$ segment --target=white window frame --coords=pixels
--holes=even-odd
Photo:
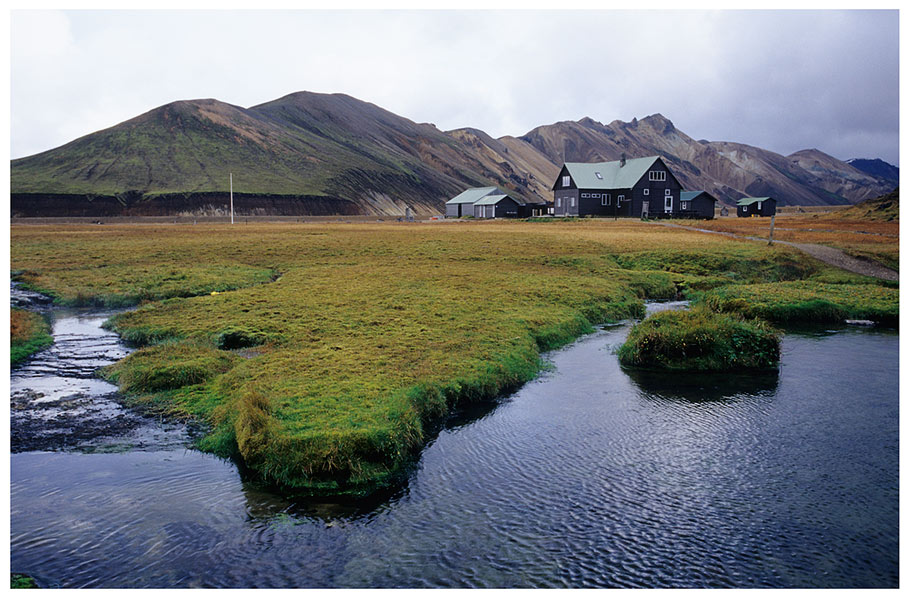
[[[570,187],[571,185],[571,176],[569,175],[564,175],[562,178],[562,186],[565,187]]]
[[[581,196],[583,198],[589,198],[590,196],[590,194],[586,193],[582,193]]]
[[[665,195],[665,200],[664,211],[667,212],[672,212],[673,199],[672,195],[667,195],[666,197]]]
[[[670,196],[672,195],[672,191],[669,189],[665,189],[665,193],[664,194],[666,198],[666,196]]]
[[[570,206],[568,207],[575,207],[576,204],[575,199],[577,199],[573,196],[574,197],[570,197]]]
[[[759,210],[760,211],[762,207],[762,202],[757,202],[757,210]]]
[[[643,195],[648,196],[650,191],[650,189],[649,188],[645,188],[644,190],[643,188]]]
[[[649,181],[658,181],[656,182],[666,181],[666,171],[649,171]]]
[[[625,196],[623,195],[618,195],[617,198],[617,206],[619,206],[621,202],[625,200]]]
[[[680,209],[685,211],[689,209],[688,206],[689,201],[681,201],[680,205]]]
[[[561,197],[557,197],[556,199],[556,203],[555,207],[558,208],[562,207],[561,206]]]

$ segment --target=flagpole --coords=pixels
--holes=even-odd
[[[231,172],[230,175],[230,203],[231,221],[232,226],[234,223],[233,196],[232,175],[232,173]]]

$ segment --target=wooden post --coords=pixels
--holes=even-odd
[[[773,235],[775,218],[775,214],[772,214],[771,218],[769,236],[769,245],[773,245]]]
[[[232,185],[232,173],[230,173],[230,203],[231,221],[232,226],[234,223],[233,196]]]

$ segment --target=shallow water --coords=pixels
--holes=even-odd
[[[76,446],[11,455],[11,569],[32,574],[46,587],[893,587],[898,585],[898,337],[894,332],[846,329],[786,335],[781,370],[772,376],[672,377],[626,373],[611,350],[626,337],[627,325],[605,328],[549,356],[554,368],[497,404],[457,414],[423,452],[406,486],[377,504],[346,506],[295,502],[243,481],[234,464],[183,447],[191,440],[185,429],[163,430],[150,420],[121,436],[98,443],[121,447],[119,453]]]

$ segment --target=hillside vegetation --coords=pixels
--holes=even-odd
[[[212,428],[200,447],[239,459],[264,480],[293,491],[317,494],[362,494],[397,481],[444,416],[460,403],[491,399],[537,375],[541,352],[561,346],[600,323],[643,316],[643,300],[674,298],[681,289],[704,290],[781,281],[834,280],[836,273],[794,250],[643,223],[594,220],[544,223],[330,224],[64,227],[13,226],[10,262],[26,285],[52,293],[59,303],[123,303],[154,300],[113,318],[108,325],[141,348],[106,373],[144,407],[208,422]],[[847,293],[858,296],[880,287],[873,282],[848,276],[840,281]]]

